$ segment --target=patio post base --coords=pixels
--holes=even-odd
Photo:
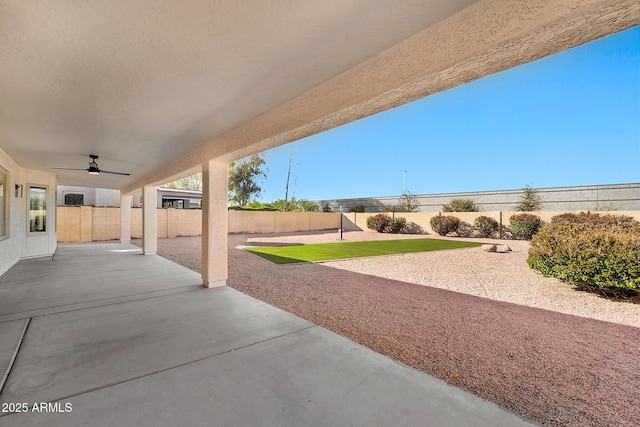
[[[212,281],[210,282],[204,281],[202,286],[206,288],[212,288],[226,286],[226,280],[220,280],[218,281]]]

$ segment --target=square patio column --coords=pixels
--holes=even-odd
[[[209,288],[221,286],[225,286],[228,275],[228,212],[227,208],[228,166],[226,162],[210,161],[204,161],[202,171],[203,192],[202,207],[202,270],[203,286]]]
[[[120,200],[120,217],[121,225],[120,229],[121,243],[130,243],[131,239],[131,211],[132,195],[121,195]]]
[[[143,233],[143,255],[155,255],[157,251],[157,188],[154,186],[143,186],[143,213],[142,217]]]

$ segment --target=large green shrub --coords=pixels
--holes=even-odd
[[[443,205],[443,212],[478,212],[482,209],[471,199],[457,198],[452,200],[447,204]]]
[[[528,258],[528,265],[544,274],[579,285],[586,285],[602,288],[616,288],[628,290],[640,290],[640,222],[634,220],[630,217],[592,214],[565,214],[554,217],[549,225],[545,226],[532,240]]]
[[[397,233],[402,232],[406,225],[406,218],[392,218],[387,215],[383,214],[379,214],[367,218],[367,228],[383,233]]]
[[[273,202],[267,204],[266,206],[277,210],[283,212],[315,212],[319,210],[320,206],[313,202],[309,201],[305,199],[299,199],[291,198],[290,200],[280,199]]]
[[[372,230],[379,232],[384,232],[384,229],[388,226],[391,219],[388,215],[378,214],[378,215],[367,217],[367,227]]]
[[[524,214],[515,214],[510,217],[510,225],[509,227],[515,239],[520,239],[531,240],[532,236],[537,233],[541,226],[541,218],[535,215],[523,213]]]
[[[494,219],[490,217],[484,216],[480,216],[475,219],[474,224],[474,228],[477,233],[481,237],[492,237],[494,233],[498,231],[499,227],[499,223]]]
[[[444,216],[440,215],[431,218],[430,223],[432,229],[441,236],[445,236],[450,233],[456,232],[460,225],[460,221],[457,217],[451,216]]]

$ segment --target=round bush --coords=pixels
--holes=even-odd
[[[523,213],[524,214],[515,214],[510,217],[510,225],[509,227],[514,237],[517,239],[531,240],[532,236],[537,233],[541,226],[541,221],[539,217],[535,215]]]
[[[367,227],[378,232],[384,232],[385,228],[389,226],[391,219],[388,215],[382,214],[377,215],[373,216],[367,218]]]
[[[440,215],[431,218],[430,223],[432,229],[437,233],[442,236],[446,236],[446,235],[457,231],[460,225],[460,221],[457,217],[451,216],[444,216]]]
[[[480,237],[492,237],[495,232],[499,230],[499,223],[494,219],[490,217],[484,216],[480,216],[474,220],[474,228]]]
[[[400,233],[405,228],[406,224],[406,218],[392,218],[387,215],[383,214],[379,214],[374,216],[367,218],[367,227],[370,229],[375,230],[382,233]]]
[[[403,231],[406,226],[407,223],[405,218],[395,218],[391,219],[387,227],[384,232],[395,233],[399,233]]]
[[[615,217],[611,215],[600,216],[596,214],[565,214],[554,217],[549,225],[542,228],[538,234],[533,237],[527,261],[530,267],[544,274],[579,285],[587,285],[599,288],[613,288],[640,291],[640,222],[634,220],[630,217]]]

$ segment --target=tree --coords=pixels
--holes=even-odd
[[[291,175],[293,168],[299,163],[294,163],[293,161],[295,153],[293,149],[293,144],[291,144],[290,147],[289,160],[287,174],[285,189],[285,196],[284,201],[287,202],[289,201],[289,187],[291,176]],[[294,197],[295,196],[292,196],[292,201]],[[295,192],[295,187],[294,189],[294,194]]]
[[[519,203],[515,207],[515,211],[526,212],[539,211],[541,207],[541,200],[537,190],[533,188],[529,185],[526,185],[523,189],[522,187],[523,193],[519,199]]]
[[[351,207],[350,212],[359,213],[363,213],[365,212],[365,208],[363,204],[359,203],[355,204]]]
[[[417,197],[413,194],[409,192],[405,192],[400,196],[398,205],[392,204],[382,204],[381,208],[382,212],[388,213],[391,212],[413,212],[417,211],[418,207],[420,206]]]
[[[471,199],[457,198],[451,200],[450,203],[443,205],[443,212],[480,212],[480,207]]]
[[[266,178],[266,172],[261,169],[265,166],[265,161],[261,154],[254,154],[254,155],[229,163],[228,181],[229,201],[238,206],[245,207],[251,200],[256,198],[262,191],[259,180]]]
[[[202,191],[202,175],[203,174],[199,173],[194,175],[177,180],[163,185],[162,187],[172,189],[180,189]]]
[[[399,200],[399,204],[398,209],[399,212],[416,212],[420,206],[418,198],[413,194],[409,192],[404,192],[401,196]]]

